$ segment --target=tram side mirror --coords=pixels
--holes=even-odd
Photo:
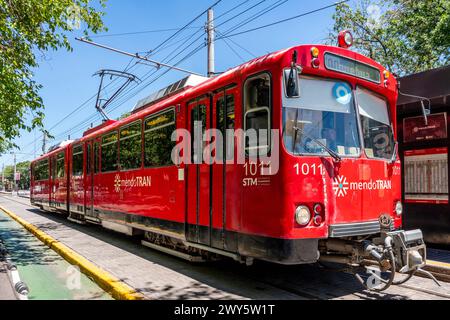
[[[294,50],[292,56],[292,58],[290,70],[286,70],[285,73],[286,93],[287,97],[291,98],[294,97],[298,97],[299,95],[299,83],[298,78],[299,70],[297,67],[297,52],[298,51]]]

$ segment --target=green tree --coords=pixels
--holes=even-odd
[[[21,189],[29,189],[30,185],[30,161],[26,161],[18,163],[17,162],[16,168],[16,172],[20,172],[20,178],[17,184],[20,190]],[[5,185],[12,188],[12,187],[14,183],[14,167],[13,165],[9,165],[4,167],[4,169],[3,173],[6,181]]]
[[[20,172],[20,178],[18,182],[18,186],[20,190],[29,189],[30,187],[30,168],[31,162],[29,161],[25,161],[17,164],[16,168],[17,172]]]
[[[338,5],[333,16],[334,20],[333,30],[329,36],[329,42],[336,43],[336,36],[340,30],[348,29],[352,32],[355,40],[353,49],[377,61],[399,75],[404,75],[418,72],[449,64],[450,60],[450,0],[423,0],[419,1],[409,0],[358,0],[353,10],[347,3]]]
[[[100,11],[105,7],[105,0],[97,0],[96,6],[92,6],[89,0],[0,0],[0,131],[0,153],[14,146],[12,140],[20,134],[20,130],[26,130],[30,131],[36,127],[42,127],[44,117],[42,100],[39,95],[40,85],[33,78],[34,70],[39,66],[38,59],[45,56],[45,52],[51,49],[56,50],[63,48],[69,51],[73,50],[68,39],[70,32],[80,28],[87,37],[88,31],[95,33],[106,30],[101,19],[105,12]]]
[[[118,116],[117,120],[121,120],[126,118],[130,116],[131,114],[131,112],[127,112],[123,113],[119,118]]]

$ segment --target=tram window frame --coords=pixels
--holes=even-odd
[[[94,174],[98,174],[100,171],[100,145],[99,141],[95,141],[94,144]]]
[[[75,145],[72,149],[72,176],[76,177],[83,176],[84,153],[84,152],[82,143],[78,145]]]
[[[101,137],[100,158],[100,172],[103,173],[113,172],[118,171],[118,135],[119,135],[117,130],[113,130],[105,134]],[[115,145],[115,157],[111,157],[111,159],[108,159],[107,154],[104,152],[107,150],[106,146],[113,146],[111,145]],[[107,137],[115,135],[115,137],[114,141],[112,141],[104,143],[104,141]],[[115,162],[110,162],[112,161],[107,162],[107,160],[111,160],[115,158]]]
[[[247,145],[248,143],[247,136],[246,134],[244,146],[245,152],[246,157],[270,156],[271,148],[271,139],[272,119],[273,97],[273,82],[271,73],[268,71],[263,71],[256,74],[251,75],[247,77],[243,84],[242,91],[242,102],[243,118],[243,122],[244,132],[247,132],[247,123],[248,115],[255,112],[267,111],[267,128],[268,132],[267,141],[268,145],[260,146],[259,143],[259,131],[257,132],[258,136],[258,145],[254,148],[258,152],[255,154],[251,153]],[[266,76],[269,83],[269,87],[268,106],[264,106],[253,108],[248,108],[247,97],[248,97],[247,86],[250,81],[253,81]],[[267,151],[261,154],[259,150],[266,147]]]
[[[89,143],[86,143],[86,174],[88,174],[88,176],[91,172],[91,167],[92,163],[91,159],[92,155],[92,147],[91,142],[87,142]]]
[[[234,92],[227,92],[227,89],[218,91],[218,97],[216,100],[216,119],[217,129],[221,132],[223,139],[223,151],[219,150],[222,160],[226,160],[230,159],[230,156],[233,156],[234,150],[230,150],[230,147],[227,143],[226,138],[226,130],[228,129],[235,130],[236,122],[236,96]],[[228,113],[230,106],[232,109],[232,113]],[[232,98],[231,103],[229,100],[230,96]],[[232,116],[232,120],[229,120],[231,114]],[[230,126],[229,124],[233,124]]]
[[[34,180],[37,181],[42,181],[47,180],[50,178],[49,165],[49,159],[47,158],[45,159],[40,160],[34,164],[34,171],[33,169],[34,176]],[[41,168],[46,167],[47,170],[46,170]]]
[[[206,103],[199,103],[199,101],[204,101],[203,97],[202,99],[196,99],[195,105],[191,110],[191,159],[192,163],[197,164],[200,157],[199,153],[202,153],[208,143],[202,139],[201,141],[195,141],[195,133],[199,128],[195,125],[201,122],[201,133],[202,138],[206,130],[207,122],[207,107]]]
[[[119,167],[121,171],[127,171],[134,170],[142,168],[142,148],[143,144],[142,133],[142,120],[138,120],[131,123],[125,125],[119,129]],[[137,157],[133,160],[138,160],[139,164],[135,166],[128,167],[123,165],[122,141],[130,140],[135,137],[139,137],[139,145],[135,155]],[[136,133],[130,136],[126,136],[122,138],[122,132],[130,128],[130,127],[138,125]]]
[[[64,178],[65,176],[65,153],[63,152],[61,152],[56,155],[56,178]],[[61,161],[62,163],[62,168],[61,165]]]
[[[171,156],[171,152],[175,145],[175,141],[171,141],[171,136],[174,130],[176,130],[176,116],[175,107],[170,107],[154,114],[150,115],[144,119],[143,126],[143,162],[144,168],[168,167],[175,165],[172,161]],[[148,159],[147,142],[148,138],[152,132],[166,128],[172,126],[173,126],[173,130],[168,137],[168,144],[170,147],[170,152],[165,154],[170,157],[162,160],[166,160],[153,163]],[[167,113],[172,113],[173,117],[172,121],[169,122],[162,125],[151,127],[147,130],[147,122],[152,119],[156,119]],[[159,152],[159,157],[164,153]]]
[[[394,130],[393,120],[389,100],[384,96],[363,86],[358,85],[354,88],[355,102],[355,107],[357,111],[358,118],[358,122],[360,126],[361,144],[361,148],[367,158],[373,160],[385,161],[389,161],[392,159],[383,157],[375,156],[373,152],[373,148],[367,148],[366,141],[366,136],[365,127],[362,118],[370,119],[371,118],[366,116],[361,113],[360,99],[358,95],[358,91],[374,97],[384,101],[386,108],[388,119],[389,124],[383,123],[389,126],[391,130],[392,146],[392,151],[391,158],[393,153],[394,153],[395,145],[397,141],[395,137]]]

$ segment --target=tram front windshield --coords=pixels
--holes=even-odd
[[[346,82],[305,77],[299,77],[299,97],[287,98],[284,94],[283,103],[283,139],[286,150],[295,155],[308,154],[323,155],[329,155],[323,146],[324,145],[341,156],[358,156],[361,150],[358,132],[357,119],[352,89]]]
[[[303,76],[299,78],[299,97],[288,97],[283,94],[283,139],[285,147],[289,152],[295,155],[309,154],[320,155],[329,155],[324,146],[343,157],[359,156],[362,148],[358,132],[357,106],[359,111],[365,153],[368,158],[391,159],[395,144],[386,101],[370,91],[359,87],[353,90],[349,84],[343,81],[322,79]]]

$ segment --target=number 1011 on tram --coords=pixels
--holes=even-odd
[[[85,132],[82,138],[64,143],[32,162],[31,203],[46,210],[67,213],[69,219],[83,223],[93,223],[131,235],[142,235],[144,245],[194,261],[225,255],[248,264],[257,259],[283,264],[302,264],[320,262],[348,264],[362,283],[367,286],[362,270],[376,267],[379,284],[369,289],[383,290],[393,283],[403,282],[426,263],[425,248],[420,230],[403,231],[400,170],[396,139],[396,114],[397,82],[390,72],[374,61],[348,49],[352,41],[351,33],[344,31],[339,36],[339,47],[319,45],[301,45],[259,57],[210,79],[191,76],[177,82],[138,102],[131,115],[119,121],[110,120]],[[394,280],[395,272],[405,274],[403,280]]]

